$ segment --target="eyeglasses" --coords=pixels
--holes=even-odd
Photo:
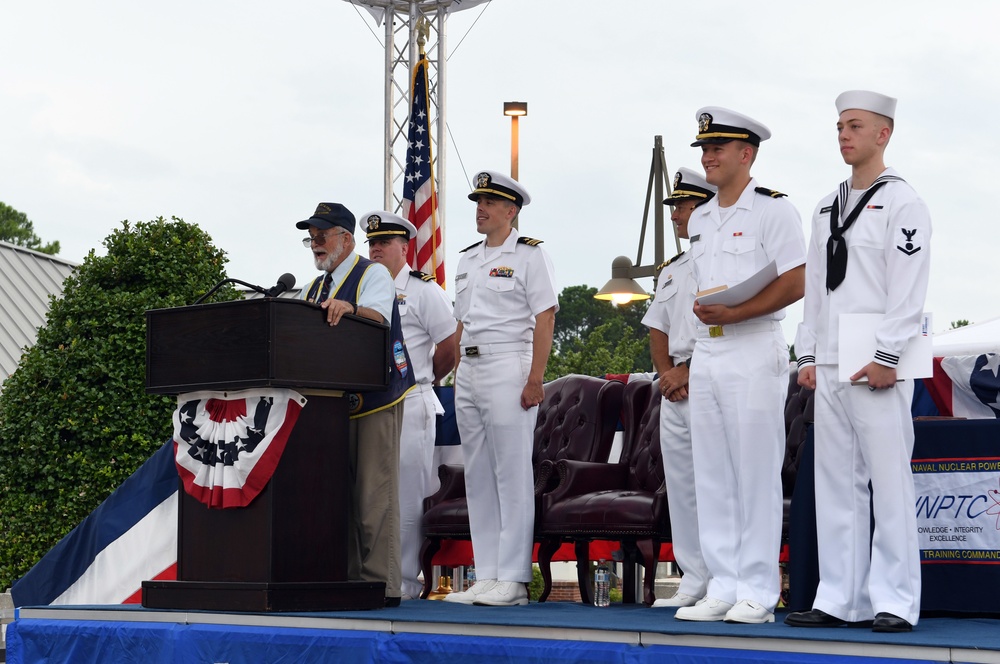
[[[335,233],[317,234],[318,235],[306,237],[301,240],[303,247],[310,248],[313,243],[321,246],[326,244],[329,239],[338,236],[343,235],[347,232],[345,231]]]

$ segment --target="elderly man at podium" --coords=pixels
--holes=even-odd
[[[350,395],[349,445],[352,504],[349,549],[349,575],[353,579],[386,583],[386,606],[398,606],[401,595],[401,583],[398,458],[404,395],[416,385],[403,339],[393,279],[386,267],[354,253],[356,217],[340,203],[320,203],[311,217],[297,223],[296,227],[310,232],[302,243],[311,249],[316,268],[325,274],[314,279],[303,293],[304,299],[321,305],[326,311],[328,323],[335,326],[345,314],[362,317],[390,326],[390,381],[388,390]]]

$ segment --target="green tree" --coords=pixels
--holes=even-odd
[[[648,357],[648,340],[636,339],[633,331],[621,318],[610,320],[581,337],[567,342],[560,352],[551,356],[546,368],[545,379],[550,380],[569,374],[580,374],[601,377],[609,373],[618,374],[652,370],[648,367],[637,366],[637,359],[641,357],[645,349]]]
[[[39,331],[36,344],[25,352],[16,371],[6,380],[0,399],[0,586],[5,588],[22,575],[63,536],[93,510],[171,436],[174,401],[164,396],[145,394],[145,310],[189,304],[225,276],[225,253],[214,247],[208,234],[176,217],[171,222],[160,218],[132,226],[126,221],[104,241],[105,257],[91,251],[81,266],[64,282],[63,297],[52,301],[45,325]],[[217,301],[238,298],[236,290],[227,287],[213,296]]]
[[[955,329],[969,325],[970,321],[966,319],[959,319],[959,320],[951,322],[951,329]]]
[[[648,301],[617,307],[608,302],[594,299],[597,289],[584,285],[566,287],[559,296],[560,308],[556,316],[553,340],[553,350],[546,372],[546,380],[572,373],[599,376],[609,373],[628,373],[636,371],[652,371],[652,365],[648,344],[648,330],[640,323],[648,307]]]
[[[60,244],[57,240],[44,245],[34,232],[33,224],[24,213],[20,212],[0,201],[0,240],[51,255],[59,254]]]

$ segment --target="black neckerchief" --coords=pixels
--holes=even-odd
[[[888,182],[894,180],[903,181],[899,177],[891,175],[883,175],[876,179],[874,183],[866,190],[857,204],[844,221],[843,226],[839,225],[841,205],[841,200],[846,204],[850,190],[849,181],[843,182],[830,210],[830,225],[831,235],[827,243],[827,266],[826,285],[828,292],[836,289],[843,281],[846,275],[848,256],[847,244],[843,240],[843,236],[853,224],[874,194],[884,185]]]

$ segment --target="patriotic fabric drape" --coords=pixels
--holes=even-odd
[[[182,394],[178,398],[178,407],[173,416],[176,465],[187,493],[210,507],[217,508],[245,507],[264,489],[274,472],[291,431],[307,399],[292,390],[276,389],[256,389],[224,393],[205,391]]]
[[[942,416],[964,417],[970,419],[1000,419],[1000,354],[992,353],[942,357],[935,357],[933,378],[925,380],[925,384]]]
[[[408,261],[411,267],[433,276],[443,288],[445,283],[443,235],[438,224],[438,204],[433,175],[429,112],[428,70],[429,64],[425,54],[421,53],[414,70],[411,88],[411,112],[408,125],[408,145],[404,181],[402,215],[417,227],[417,237],[411,240]]]

